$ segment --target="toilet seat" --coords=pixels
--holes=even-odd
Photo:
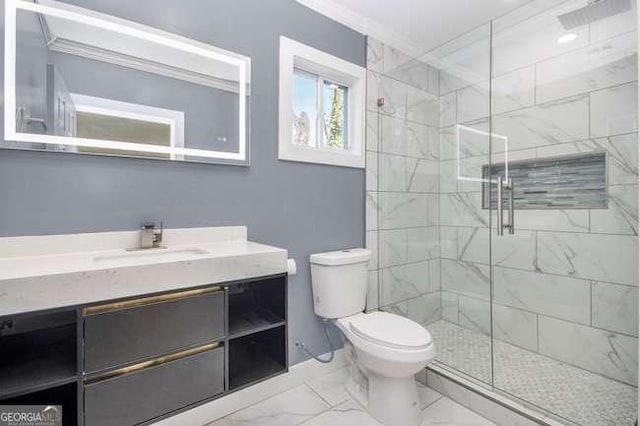
[[[433,344],[430,333],[419,324],[407,318],[394,314],[383,312],[373,312],[369,313],[360,313],[349,317],[338,319],[337,326],[353,340],[359,341],[368,347],[375,348],[380,351],[390,351],[394,353],[413,353],[433,349]]]
[[[431,337],[427,330],[417,323],[407,318],[397,315],[385,312],[373,312],[371,313],[358,315],[350,318],[349,327],[352,332],[359,337],[369,342],[393,349],[414,350],[422,350],[428,348],[431,344]]]

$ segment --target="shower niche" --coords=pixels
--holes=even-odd
[[[508,167],[503,163],[483,166],[482,203],[484,209],[497,209],[497,187],[494,183],[500,175],[512,178],[514,185],[514,209],[606,209],[608,205],[607,192],[606,153],[596,153],[548,158],[538,158],[530,160],[509,162]]]

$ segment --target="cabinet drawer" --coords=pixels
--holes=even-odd
[[[222,337],[224,333],[224,292],[215,288],[167,295],[85,308],[85,372],[90,373],[153,357],[192,346],[200,345]]]
[[[125,374],[86,384],[84,390],[85,424],[93,426],[126,426],[141,423],[221,393],[224,389],[224,350],[221,346],[159,364],[144,368],[145,363],[136,371],[134,366],[121,369]]]

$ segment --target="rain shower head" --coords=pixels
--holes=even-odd
[[[586,25],[605,18],[629,11],[632,7],[631,0],[591,0],[587,6],[575,10],[558,16],[558,19],[566,30],[570,30],[574,28]]]

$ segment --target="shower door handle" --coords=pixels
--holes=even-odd
[[[504,228],[508,229],[509,234],[513,235],[515,233],[514,214],[514,202],[515,204],[514,192],[513,179],[509,177],[506,181],[502,175],[498,175],[497,180],[497,233],[500,237],[504,235]],[[508,213],[508,223],[504,223],[504,193],[505,189],[508,193],[507,206]]]
[[[508,224],[507,226],[509,230],[509,234],[513,235],[515,233],[514,208],[515,200],[514,193],[514,189],[513,178],[508,178],[506,188],[508,192]]]
[[[502,175],[498,175],[497,178],[497,232],[498,236],[504,235],[504,225],[503,196],[504,180]]]

